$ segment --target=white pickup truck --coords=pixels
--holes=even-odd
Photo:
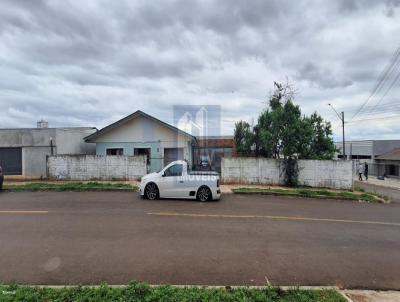
[[[140,187],[140,195],[148,199],[167,198],[175,198],[196,199],[203,202],[210,200],[218,200],[220,197],[220,182],[218,173],[213,171],[189,171],[187,161],[179,160],[170,163],[159,172],[150,173],[142,177]]]

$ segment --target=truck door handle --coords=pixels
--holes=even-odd
[[[178,182],[183,183],[185,182],[182,180]]]

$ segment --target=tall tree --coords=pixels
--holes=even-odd
[[[260,155],[270,158],[322,159],[332,159],[335,151],[336,150],[332,139],[332,131],[330,123],[323,120],[322,117],[315,112],[309,117],[303,116],[299,106],[293,103],[293,92],[291,88],[288,84],[282,84],[274,82],[275,89],[269,100],[269,107],[260,114],[257,123],[252,129],[248,123],[241,121],[235,124],[235,140],[238,152],[242,154],[251,154],[253,149],[256,156]]]
[[[332,137],[332,131],[330,122],[324,121],[322,117],[315,112],[308,118],[312,129],[312,135],[310,141],[310,147],[311,151],[308,158],[317,159],[332,159],[335,152],[336,152],[336,148],[333,142]]]
[[[250,124],[244,121],[240,121],[236,123],[235,122],[234,138],[236,149],[237,152],[242,155],[246,155],[250,153],[251,152],[251,148],[253,144],[253,135],[252,130]]]

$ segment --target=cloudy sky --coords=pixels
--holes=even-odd
[[[344,111],[349,122],[346,126],[348,139],[400,139],[400,82],[396,76],[400,74],[400,59],[396,60],[396,50],[400,45],[400,0],[285,1],[262,0],[242,1],[227,0],[179,1],[80,1],[2,0],[0,15],[0,127],[35,127],[37,120],[43,118],[53,126],[94,126],[100,128],[139,109],[168,122],[173,122],[173,105],[221,105],[222,134],[231,134],[235,121],[242,119],[252,122],[266,106],[265,101],[272,90],[274,81],[288,80],[296,86],[295,101],[306,115],[316,111],[332,122],[336,140],[341,138],[340,122],[327,103],[332,103],[338,111]],[[368,99],[387,66],[392,66],[374,95]]]

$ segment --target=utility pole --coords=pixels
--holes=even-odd
[[[50,137],[50,142],[51,156],[55,155],[54,154],[53,147],[53,139],[54,138]]]
[[[346,155],[345,140],[345,134],[344,119],[344,113],[343,111],[341,112],[342,116],[341,121],[342,119],[342,126],[343,142],[343,157],[344,161],[346,159]]]
[[[338,117],[342,122],[342,131],[343,139],[342,143],[343,148],[342,152],[343,160],[346,160],[345,136],[345,128],[344,124],[345,124],[344,116],[344,112],[342,111],[340,116],[333,106],[329,103],[328,105],[332,108]]]

